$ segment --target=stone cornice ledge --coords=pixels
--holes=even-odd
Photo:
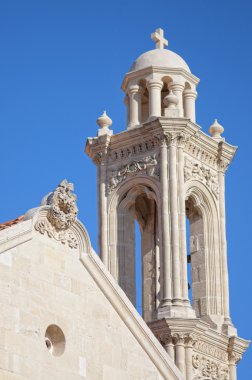
[[[122,290],[111,275],[107,270],[97,255],[93,252],[89,253],[82,253],[80,260],[101,290],[112,305],[120,317],[142,348],[150,358],[158,370],[165,380],[184,380],[184,377],[174,364],[166,352],[139,315]]]

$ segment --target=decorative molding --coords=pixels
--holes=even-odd
[[[206,185],[212,192],[216,198],[217,200],[219,196],[219,191],[218,176],[216,172],[208,168],[200,163],[190,160],[187,158],[185,159],[184,172],[184,176],[185,182],[192,179],[198,179]]]
[[[110,151],[110,161],[115,162],[130,158],[147,152],[151,152],[155,150],[158,145],[159,141],[156,137],[153,138],[143,142],[140,142],[136,144],[123,148],[115,150]]]
[[[223,365],[217,362],[210,360],[207,358],[203,356],[197,354],[192,356],[193,374],[193,380],[228,380],[230,379],[229,374],[229,370],[228,365]]]
[[[109,194],[121,183],[129,176],[134,176],[139,173],[149,176],[155,177],[159,178],[158,163],[158,159],[156,154],[152,154],[154,155],[144,157],[143,159],[137,161],[137,160],[130,161],[128,164],[122,166],[116,170],[112,171],[111,176],[108,183],[107,190]]]
[[[196,145],[194,142],[187,140],[185,144],[185,152],[189,154],[191,156],[197,159],[202,162],[203,162],[212,167],[216,169],[218,168],[218,157],[208,152],[207,151],[205,148],[202,148]]]
[[[228,360],[228,354],[227,352],[208,343],[199,340],[195,342],[193,347],[194,349],[195,350],[211,356],[215,358],[224,362],[227,362]]]

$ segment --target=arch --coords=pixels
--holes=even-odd
[[[198,317],[209,319],[215,323],[223,313],[223,301],[221,272],[222,272],[220,256],[220,245],[218,219],[218,209],[216,200],[208,188],[198,180],[191,180],[186,182],[185,186],[186,200],[186,208],[187,216],[190,222],[190,233],[191,231],[190,242],[191,268],[192,274],[192,291],[193,307]]]
[[[159,196],[159,188],[158,181],[153,178],[149,178],[139,175],[124,182],[117,190],[110,200],[108,207],[109,221],[108,219],[110,233],[108,237],[109,243],[109,268],[111,272],[125,292],[133,304],[135,304],[136,290],[135,265],[135,220],[139,224],[141,235],[142,283],[142,294],[143,316],[145,321],[152,320],[157,308],[156,301],[159,290],[159,278],[157,261],[159,260],[160,235],[158,226],[160,225],[159,214],[160,205]]]

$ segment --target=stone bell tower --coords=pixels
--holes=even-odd
[[[200,80],[193,75],[185,61],[175,53],[164,48],[169,43],[164,37],[162,28],[151,34],[157,48],[142,54],[133,64],[122,82],[127,112],[127,129],[115,135],[109,127],[113,123],[105,113],[97,120],[99,127],[98,136],[87,140],[86,152],[97,166],[98,174],[99,218],[99,254],[104,264],[119,283],[134,305],[136,300],[135,257],[135,219],[139,224],[141,232],[142,270],[142,296],[143,318],[172,358],[187,380],[213,379],[236,380],[236,364],[250,343],[238,337],[230,318],[226,240],[225,195],[225,174],[237,148],[227,143],[221,135],[224,130],[216,120],[209,129],[211,136],[204,133],[196,122],[195,112],[196,88]],[[190,250],[186,246],[186,217],[190,225]],[[192,301],[188,298],[188,261],[190,265]]]

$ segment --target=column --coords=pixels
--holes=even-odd
[[[172,278],[173,286],[172,303],[175,305],[181,305],[182,302],[181,297],[180,264],[179,239],[178,212],[178,200],[177,177],[177,153],[176,138],[171,137],[169,144],[169,183],[170,205],[170,212],[171,234],[172,262]]]
[[[184,181],[184,154],[185,136],[180,136],[178,143],[178,180],[179,202],[179,222],[180,244],[180,253],[181,271],[182,291],[181,289],[182,298],[185,303],[189,305],[188,290],[188,284],[187,261],[186,236],[186,221],[185,204]]]
[[[161,90],[163,86],[163,82],[161,81],[152,79],[147,83],[147,87],[149,92],[149,120],[161,116]]]
[[[101,159],[100,165],[98,167],[98,195],[99,205],[98,203],[99,211],[99,255],[105,266],[108,268],[108,238],[107,234],[108,230],[107,225],[108,222],[107,217],[107,208],[106,185],[106,174],[107,168],[106,159],[106,153],[101,153],[105,157]]]
[[[183,100],[183,94],[184,86],[183,84],[171,82],[169,85],[169,89],[173,90],[172,91],[177,97],[179,101],[177,106],[179,110],[179,117],[184,117]]]
[[[173,361],[175,360],[175,356],[174,347],[173,343],[172,338],[170,335],[166,335],[164,338],[164,347],[166,351]]]
[[[233,352],[229,354],[229,370],[230,380],[237,380],[237,370],[236,366],[239,361],[240,361],[241,358],[242,357],[237,354]]]
[[[220,223],[220,229],[221,251],[221,259],[222,273],[223,285],[222,283],[223,291],[223,298],[224,314],[225,322],[231,323],[230,319],[229,306],[229,291],[228,280],[227,257],[226,234],[226,226],[225,203],[225,175],[224,170],[220,169],[218,174],[219,180],[219,201]]]
[[[175,363],[184,376],[185,376],[186,372],[185,371],[185,353],[184,340],[183,336],[182,336],[178,334],[174,334],[175,353]]]
[[[191,121],[195,123],[196,119],[195,114],[195,101],[197,96],[197,92],[190,89],[186,89],[183,94],[184,98],[184,117],[191,119]]]
[[[193,339],[189,336],[185,338],[185,355],[186,373],[186,380],[193,380],[193,375],[192,360],[192,356],[193,352],[192,347]]]
[[[128,127],[130,119],[129,106],[129,96],[126,94],[124,98],[124,103],[126,107],[126,124]]]
[[[128,128],[132,128],[139,125],[140,124],[141,112],[141,98],[143,91],[142,87],[138,85],[133,85],[128,88],[129,103],[129,119]]]
[[[168,211],[169,213],[168,198],[168,180],[167,173],[168,175],[167,166],[167,161],[168,156],[167,145],[167,141],[165,136],[161,136],[160,155],[160,170],[161,192],[161,212],[162,234],[162,253],[163,271],[162,275],[163,285],[163,298],[160,306],[168,306],[171,302],[171,267],[170,246],[169,222],[169,218]]]

